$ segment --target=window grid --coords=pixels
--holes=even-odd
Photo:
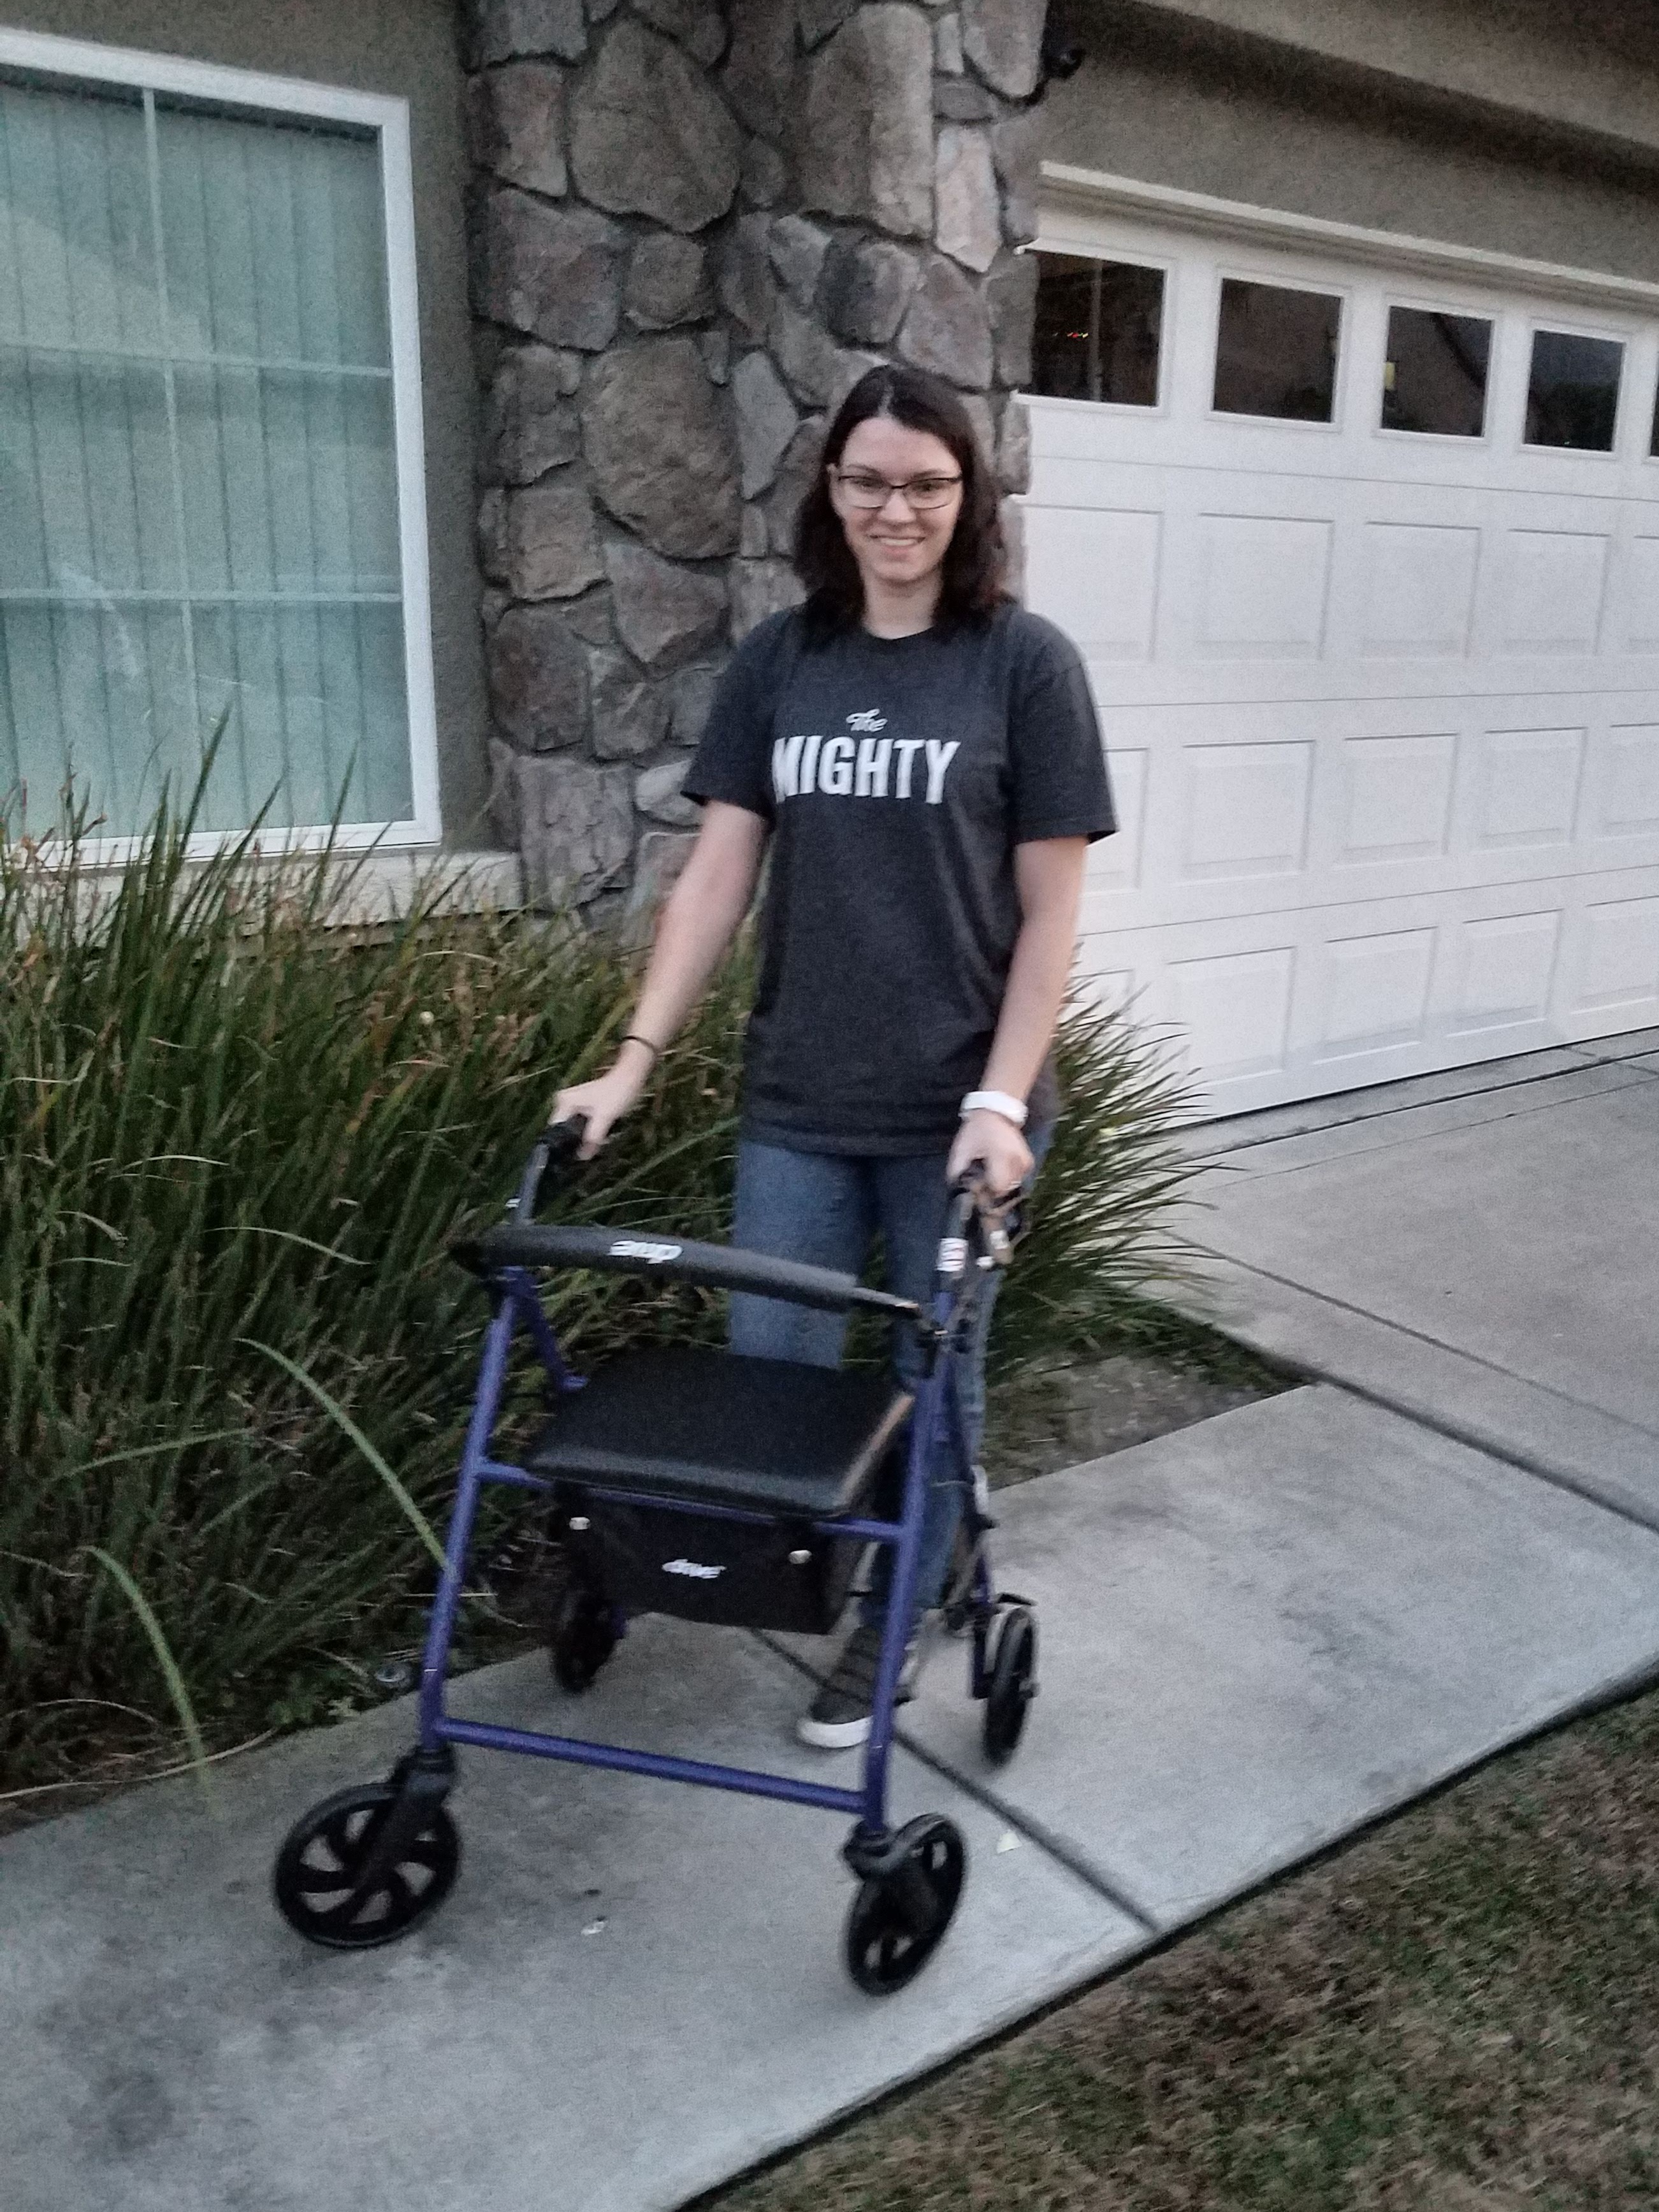
[[[106,131],[91,134],[100,156],[66,191],[57,112],[49,118],[58,234],[44,241],[61,256],[73,250],[73,223],[84,214],[83,176],[95,165],[106,235],[111,243],[106,286],[90,330],[76,301],[64,299],[68,331],[40,330],[38,315],[30,313],[30,282],[40,271],[26,270],[19,237],[19,194],[12,172],[10,134],[7,132],[4,171],[10,253],[15,280],[16,337],[0,337],[0,365],[9,360],[21,373],[15,434],[33,481],[36,525],[47,532],[36,547],[45,573],[40,585],[9,579],[0,584],[0,653],[12,738],[11,782],[27,784],[34,768],[33,808],[43,798],[40,731],[56,724],[56,744],[73,750],[77,776],[85,775],[91,750],[86,738],[101,729],[104,744],[102,810],[114,835],[140,826],[122,786],[132,783],[134,762],[117,757],[122,739],[130,739],[134,699],[152,741],[148,757],[137,764],[137,782],[144,787],[160,757],[170,751],[175,782],[190,783],[209,718],[204,692],[216,684],[239,726],[227,730],[214,781],[227,773],[240,787],[237,821],[225,822],[223,804],[209,811],[216,828],[243,827],[276,793],[282,794],[272,824],[323,824],[331,817],[349,776],[354,803],[344,810],[347,822],[415,823],[414,784],[420,777],[413,759],[405,671],[408,647],[401,526],[398,520],[396,393],[384,263],[379,266],[380,295],[372,319],[384,360],[316,359],[276,348],[217,350],[220,336],[210,312],[203,344],[191,351],[178,322],[171,286],[162,155],[155,89],[149,84],[120,88],[112,100],[107,85],[67,76],[32,79],[29,87],[142,121],[143,181],[141,252],[132,256],[134,206],[123,210],[129,235],[117,240],[117,188],[126,184],[134,201],[138,198],[131,161],[118,162],[110,151]],[[317,473],[318,453],[307,448],[296,455],[273,452],[267,379],[292,380],[300,394],[323,390],[385,392],[370,429],[378,441],[369,456],[371,465],[389,467],[393,477],[363,522],[351,468]],[[252,395],[264,465],[269,587],[235,576],[237,551],[229,520],[239,495],[227,446],[226,377],[257,380]],[[82,580],[63,574],[64,560],[50,542],[49,455],[42,448],[34,369],[47,361],[67,368],[72,386],[63,412],[80,471],[81,510],[72,519],[88,566]],[[193,548],[182,424],[181,380],[193,373],[201,375],[210,473],[216,463],[217,490],[224,512],[206,558],[225,568],[222,586],[204,577],[200,514],[194,517],[198,543]],[[157,516],[155,498],[146,501],[137,443],[133,374],[159,377],[167,490],[162,582],[155,580]],[[289,475],[301,477],[301,538],[308,536],[313,578],[284,572],[275,538],[276,477],[286,463]],[[89,489],[98,465],[94,442],[106,448],[124,445],[132,518],[112,551],[107,540],[112,520]],[[204,664],[202,620],[211,610],[264,610],[270,617],[254,657],[260,665],[250,679],[242,667],[244,641],[234,611],[219,617],[217,676]],[[279,773],[271,761],[250,783],[247,735],[241,712],[263,680],[265,696],[261,705],[281,755]],[[331,757],[331,722],[344,719],[329,688],[338,674],[342,649],[351,667],[348,695],[358,710],[348,721],[350,763]],[[319,488],[332,501],[331,517],[345,549],[337,580],[315,575],[326,551],[318,537]],[[5,618],[11,609],[36,611],[33,665],[19,675]],[[82,380],[88,368],[125,372],[107,415],[88,405]],[[297,659],[314,672],[298,738],[290,721],[290,664]],[[365,666],[364,611],[396,609],[395,631],[374,639],[373,670]],[[383,183],[376,153],[372,252],[385,252]],[[112,698],[112,653],[118,647],[139,665],[128,668],[124,710]],[[321,627],[295,652],[291,623],[282,620],[310,610]],[[185,712],[168,703],[168,658],[177,650]],[[248,289],[263,319],[266,270],[261,261]],[[313,791],[321,785],[324,804],[296,796],[296,769]],[[76,618],[96,626],[90,651],[84,631],[77,643],[69,633]],[[301,252],[291,191],[287,211],[295,257]],[[212,114],[204,104],[186,95],[179,104],[181,113]],[[121,267],[122,252],[149,263],[135,287],[133,266]],[[337,281],[335,299],[343,309],[340,353],[353,306],[340,299]],[[376,764],[363,757],[391,744],[398,757]],[[165,647],[166,617],[175,615],[174,647]],[[308,437],[312,406],[302,395],[299,412]],[[257,130],[259,122],[234,110],[228,119]],[[382,570],[384,580],[362,574],[366,548],[368,560]],[[362,276],[362,267],[337,269],[330,259],[333,277]],[[133,292],[150,295],[151,308],[134,310]],[[345,436],[363,424],[347,425],[337,408],[332,418]],[[279,110],[268,118],[278,125],[301,121]],[[137,569],[135,579],[106,573],[125,565]],[[343,617],[343,625],[326,626],[327,610]],[[366,138],[361,125],[346,125],[349,137]],[[311,761],[297,758],[295,744],[316,755]],[[164,570],[170,566],[177,589],[167,587]],[[56,711],[48,711],[48,695],[54,693]]]

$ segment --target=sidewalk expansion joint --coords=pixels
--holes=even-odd
[[[1255,1350],[1359,1399],[1534,1477],[1647,1533],[1659,1535],[1659,1518],[1607,1498],[1581,1478],[1504,1439],[1496,1431],[1435,1412],[1406,1396],[1353,1378],[1352,1372],[1307,1353],[1254,1343],[1231,1328],[1223,1331]],[[1359,1306],[1208,1246],[1194,1245],[1206,1255],[1388,1332],[1445,1354],[1659,1446],[1659,1433],[1407,1325],[1389,1320]]]
[[[999,1818],[1152,1937],[1163,1936],[1164,1928],[1153,1914],[1095,1863],[1046,1825],[1011,1804],[999,1792],[921,1744],[901,1727],[895,1727],[894,1741],[919,1762]],[[821,1676],[807,1662],[766,1631],[753,1631],[756,1639],[808,1680],[817,1682]]]

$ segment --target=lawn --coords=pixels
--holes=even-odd
[[[915,2091],[901,2095],[757,2179],[704,2202],[728,2212],[1651,2212],[1659,2185],[1659,1691],[1531,1744]]]

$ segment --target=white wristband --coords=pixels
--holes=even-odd
[[[974,1112],[982,1110],[993,1112],[1009,1121],[1018,1128],[1023,1128],[1028,1118],[1028,1109],[1025,1104],[1010,1094],[995,1091],[976,1091],[965,1096],[961,1103],[960,1115],[963,1119]]]

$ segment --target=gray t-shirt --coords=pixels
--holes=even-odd
[[[901,1155],[945,1148],[957,1127],[962,1096],[981,1085],[1020,923],[1012,854],[1025,841],[1109,835],[1115,824],[1087,673],[1073,645],[1052,624],[1009,603],[981,623],[885,641],[857,628],[811,646],[799,612],[771,617],[744,640],[725,672],[684,788],[693,799],[727,801],[764,817],[773,830],[757,993],[744,1058],[743,1134],[757,1140],[811,1152]],[[1034,1122],[1054,1110],[1048,1073],[1030,1100]]]

